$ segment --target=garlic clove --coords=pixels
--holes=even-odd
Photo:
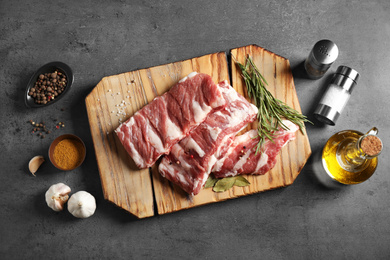
[[[85,191],[78,191],[71,196],[68,202],[68,211],[74,216],[78,218],[87,218],[93,215],[96,209],[96,201],[93,195]]]
[[[32,174],[32,175],[36,176],[35,174],[36,172],[45,160],[43,156],[39,155],[32,158],[29,163],[29,170]]]
[[[52,185],[45,194],[45,196],[46,202],[49,207],[55,211],[62,211],[64,207],[64,204],[68,201],[69,195],[68,195],[71,191],[70,187],[62,183]]]

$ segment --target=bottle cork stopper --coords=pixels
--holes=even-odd
[[[367,135],[369,136],[364,137],[361,142],[361,148],[363,152],[369,156],[374,156],[378,155],[381,152],[382,148],[382,143],[380,139],[376,136],[372,135]]]

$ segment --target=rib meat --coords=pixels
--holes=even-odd
[[[225,101],[220,90],[209,75],[193,72],[181,80],[167,92],[161,96],[157,97],[149,104],[138,111],[128,120],[120,125],[115,131],[121,143],[139,168],[144,168],[152,166],[161,155],[169,153],[172,146],[189,134],[189,132],[195,128],[205,120],[208,115],[225,106]]]
[[[275,166],[277,160],[276,158],[283,146],[295,138],[295,134],[299,127],[289,121],[285,120],[283,122],[290,130],[285,130],[281,129],[274,133],[273,142],[268,139],[264,142],[261,148],[262,153],[259,151],[256,155],[256,148],[259,141],[257,130],[251,130],[242,135],[236,137],[224,157],[218,160],[215,164],[212,170],[215,177],[220,178],[245,174],[253,174],[260,175],[264,174],[270,170]]]
[[[200,191],[208,177],[215,162],[222,157],[234,139],[234,136],[250,122],[255,120],[257,112],[257,108],[234,90],[225,80],[218,85],[226,101],[225,108],[209,115],[206,120],[195,129],[185,138],[178,143],[174,145],[169,155],[165,156],[162,160],[159,166],[159,170],[160,174],[179,186],[189,194],[196,195]]]

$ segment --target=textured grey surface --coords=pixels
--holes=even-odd
[[[2,259],[143,259],[389,259],[390,251],[389,133],[389,81],[390,4],[388,0],[366,1],[95,1],[5,1],[0,2],[0,62],[1,124],[0,195],[0,254]],[[376,173],[364,184],[332,190],[325,189],[314,179],[309,162],[293,184],[286,188],[174,213],[140,220],[104,200],[86,114],[84,99],[102,77],[231,49],[250,44],[256,44],[289,59],[293,70],[295,84],[303,113],[310,117],[331,75],[339,65],[348,65],[361,73],[361,78],[336,126],[332,127],[319,124],[308,126],[308,134],[313,152],[319,151],[331,135],[346,128],[366,132],[373,126],[378,127],[385,146]],[[74,69],[75,79],[73,90],[63,99],[50,107],[39,109],[27,109],[23,102],[25,86],[35,70],[45,63],[58,60],[68,64]],[[88,152],[86,162],[79,169],[69,172],[60,172],[48,163],[44,164],[35,178],[27,172],[27,162],[37,154],[46,155],[49,144],[57,136],[64,133],[73,133],[80,136],[86,143]],[[74,219],[67,211],[55,213],[46,206],[44,194],[48,187],[57,182],[67,183],[73,191],[86,190],[96,196],[98,208],[94,216],[85,220]],[[302,63],[316,41],[327,38],[335,41],[340,50],[340,56],[325,77],[315,81],[307,79],[302,71]],[[37,121],[46,121],[48,126],[54,127],[53,118],[65,122],[66,127],[40,139],[31,133],[30,119]]]

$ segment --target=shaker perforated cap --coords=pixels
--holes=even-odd
[[[326,65],[331,64],[337,59],[339,52],[338,48],[336,44],[329,40],[319,40],[314,46],[312,50],[314,58],[315,58],[315,63],[320,66],[322,65]]]

